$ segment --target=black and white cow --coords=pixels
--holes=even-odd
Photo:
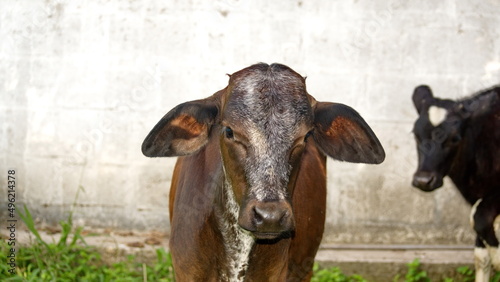
[[[418,168],[414,175],[412,185],[424,191],[433,191],[443,185],[443,177],[448,175],[466,200],[472,205],[471,222],[477,234],[475,253],[476,281],[488,281],[491,271],[491,264],[500,271],[500,260],[499,241],[495,234],[495,219],[499,219],[500,209],[500,86],[484,90],[466,99],[455,101],[433,97],[432,91],[428,86],[422,85],[415,89],[413,95],[413,102],[419,116],[414,125],[413,131],[415,136],[418,152]]]

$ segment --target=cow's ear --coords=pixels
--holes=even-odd
[[[425,85],[421,85],[417,87],[416,87],[413,93],[412,98],[415,107],[418,113],[420,114],[423,109],[424,109],[426,104],[428,104],[434,99],[432,91],[429,86]]]
[[[333,158],[338,160],[359,163],[379,164],[385,159],[385,153],[383,148],[375,134],[359,114],[354,110],[346,105],[333,103],[317,102],[315,109],[315,127],[313,137],[319,148],[326,154]]]
[[[466,100],[457,104],[455,110],[459,112],[464,118],[473,118],[482,116],[489,113],[493,108],[496,103],[500,100],[499,96],[496,91],[492,91],[472,99]]]
[[[154,127],[142,143],[142,152],[145,156],[152,157],[164,157],[188,155],[197,151],[203,147],[208,141],[211,126],[217,121],[218,111],[217,94],[206,99],[188,102],[178,105],[165,115]]]

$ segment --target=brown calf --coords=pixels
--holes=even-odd
[[[314,258],[321,240],[324,226],[326,202],[326,155],[342,161],[372,163],[381,163],[386,155],[376,136],[357,112],[345,105],[317,101],[307,93],[304,78],[288,67],[280,64],[256,64],[230,75],[229,85],[206,99],[188,102],[177,106],[163,117],[144,140],[142,151],[148,157],[179,156],[172,179],[170,205],[171,232],[170,245],[177,281],[308,281],[311,277]]]

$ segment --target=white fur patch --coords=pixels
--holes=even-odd
[[[433,126],[437,126],[443,122],[446,118],[448,112],[446,109],[435,106],[431,106],[428,111],[429,119],[431,123]]]
[[[268,142],[265,133],[252,123],[247,123],[246,125],[248,129],[250,142],[255,153],[255,157],[253,165],[249,174],[251,184],[256,186],[251,187],[252,193],[258,201],[262,201],[271,194],[278,198],[280,200],[285,200],[285,194],[274,186],[264,186],[262,180],[272,180],[281,177],[277,174],[276,167],[278,165],[274,159],[277,152],[273,152],[271,146]]]
[[[490,248],[490,255],[492,259],[492,263],[493,265],[497,271],[500,271],[500,252],[499,248]],[[500,238],[500,215],[498,215],[494,223],[494,228],[496,232],[496,237],[499,238]]]
[[[500,252],[497,247],[492,247],[488,246],[486,242],[483,242],[487,245],[486,249],[482,248],[476,248],[474,254],[475,254],[476,268],[476,281],[489,281],[489,277],[491,270],[491,264],[495,269],[500,271]],[[480,198],[472,207],[470,217],[470,222],[473,227],[474,225],[474,214],[476,213],[478,205],[483,201]],[[499,238],[500,224],[500,215],[496,217],[496,218],[493,224],[494,230],[495,228],[497,238]]]
[[[472,206],[470,216],[470,223],[472,227],[473,228],[474,228],[475,220],[474,221],[474,216],[477,210],[478,205],[482,202],[482,199],[480,199]]]
[[[255,151],[258,156],[265,156],[266,150],[267,150],[266,137],[265,135],[257,126],[250,122],[244,123],[247,127],[251,145],[253,146]]]
[[[475,260],[475,266],[476,274],[475,281],[478,282],[488,282],[491,274],[491,261],[488,250],[483,248],[475,248],[474,252]]]
[[[230,221],[221,222],[221,232],[224,238],[224,245],[226,252],[229,271],[225,280],[232,281],[244,281],[245,277],[244,275],[240,277],[240,273],[245,272],[248,266],[249,255],[254,243],[254,238],[249,234],[240,228],[238,224],[239,206],[235,199],[231,184],[227,181],[227,177],[223,187],[226,198],[225,204],[226,202],[225,210]]]
[[[488,247],[488,251],[491,259],[491,262],[494,268],[498,271],[500,271],[500,252],[498,247]]]

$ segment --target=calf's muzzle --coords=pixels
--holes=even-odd
[[[239,219],[239,223],[240,227],[252,233],[256,239],[275,239],[281,236],[288,234],[294,230],[295,224],[291,206],[286,200],[268,201],[264,201],[250,200],[247,204],[240,212]]]
[[[418,188],[423,191],[429,192],[434,190],[442,186],[443,185],[443,181],[442,177],[439,177],[437,173],[432,172],[422,171],[418,171],[414,174],[412,184],[413,186]]]

